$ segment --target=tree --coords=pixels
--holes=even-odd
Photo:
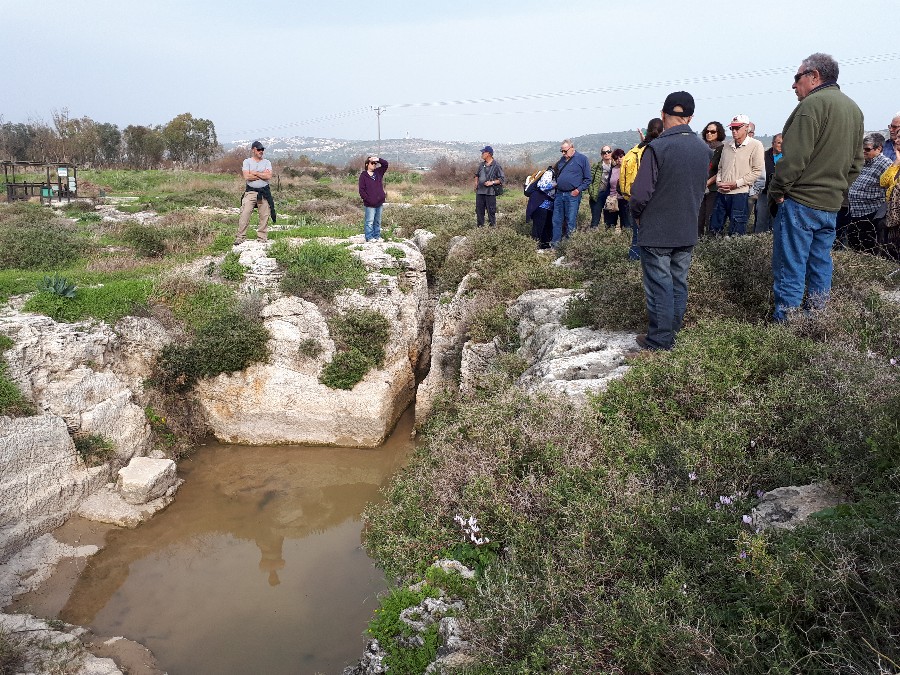
[[[158,166],[162,160],[166,149],[166,144],[161,130],[158,126],[152,127],[137,125],[130,125],[123,131],[123,140],[125,148],[125,161],[131,168],[152,168]]]
[[[97,125],[96,129],[98,138],[98,149],[99,159],[102,164],[107,166],[119,163],[121,159],[122,133],[116,125],[109,123],[103,123]]]
[[[32,125],[8,122],[0,125],[0,158],[17,161],[27,161],[32,158],[33,147],[35,139],[35,130]]]
[[[163,129],[162,133],[170,159],[196,165],[209,160],[219,149],[213,122],[207,119],[195,118],[189,113],[184,113],[172,119]]]

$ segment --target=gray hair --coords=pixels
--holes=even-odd
[[[900,118],[900,111],[899,111],[895,113],[892,119],[892,120],[895,119]]]
[[[882,134],[875,132],[864,135],[863,144],[871,143],[873,147],[878,148],[883,148],[886,139]]]
[[[568,139],[566,139],[562,141],[561,145],[568,145],[572,148],[576,147],[575,146],[572,140]]]
[[[837,82],[839,73],[839,66],[835,59],[830,55],[822,53],[814,53],[802,61],[801,66],[803,70],[814,70],[818,72],[823,82]]]

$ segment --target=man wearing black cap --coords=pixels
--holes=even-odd
[[[712,151],[689,126],[695,108],[694,99],[687,91],[672,92],[666,99],[661,114],[664,130],[645,150],[631,193],[630,208],[638,227],[637,243],[639,247],[648,314],[648,332],[637,336],[636,340],[642,349],[667,350],[674,346],[675,338],[682,325],[688,293],[687,280],[692,250],[698,239],[697,224]]]
[[[272,173],[272,167],[269,160],[262,158],[265,148],[260,141],[254,141],[251,147],[251,157],[244,160],[242,167],[243,178],[246,182],[246,188],[242,198],[238,228],[235,239],[235,245],[241,244],[245,239],[252,211],[256,206],[259,216],[259,224],[257,228],[257,237],[259,241],[266,242],[268,221],[274,205],[269,185]]]
[[[481,151],[482,161],[475,175],[476,211],[477,226],[481,228],[484,224],[485,209],[487,210],[489,223],[492,227],[496,225],[496,195],[500,192],[505,181],[505,177],[502,167],[493,159],[493,148],[487,144]]]

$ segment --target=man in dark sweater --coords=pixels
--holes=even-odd
[[[563,221],[567,224],[566,236],[575,232],[577,225],[577,216],[583,193],[589,188],[591,181],[591,169],[589,161],[585,155],[576,151],[574,144],[569,138],[562,142],[560,149],[561,158],[555,165],[557,185],[556,197],[554,201],[552,223],[554,228],[550,246],[557,249],[564,234],[563,229]]]
[[[636,340],[642,349],[667,350],[674,346],[675,338],[682,325],[688,293],[687,278],[693,248],[698,239],[697,222],[707,180],[707,173],[712,151],[689,126],[695,107],[694,99],[688,92],[680,91],[667,95],[661,114],[664,130],[645,150],[631,192],[630,208],[638,227],[637,242],[640,252],[648,316],[648,332],[637,336]]]

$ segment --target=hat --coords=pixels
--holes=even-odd
[[[750,117],[744,114],[739,114],[734,117],[729,125],[729,128],[741,127],[742,126],[750,123]]]
[[[260,141],[254,141],[251,147],[252,149],[256,149],[265,150],[265,148]]]
[[[669,94],[665,100],[662,111],[666,114],[687,117],[694,115],[695,105],[694,99],[691,94],[685,91],[677,91]],[[681,106],[681,112],[676,111],[675,108]]]
[[[489,145],[487,145],[482,148],[480,152],[482,153],[487,152],[492,155],[494,154],[493,148]]]

